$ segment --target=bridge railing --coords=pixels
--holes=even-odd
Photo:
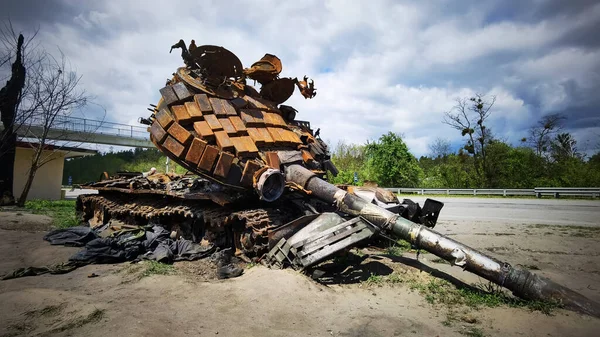
[[[63,130],[71,132],[93,133],[110,135],[139,139],[149,139],[149,134],[147,131],[146,127],[123,124],[89,119],[67,116],[57,116],[52,124],[51,129],[58,130]],[[29,119],[29,125],[34,126],[44,126],[45,120],[40,117],[33,117]]]
[[[413,194],[424,195],[429,194],[464,195],[470,195],[474,196],[481,195],[521,196],[536,196],[540,198],[543,196],[553,196],[558,199],[561,195],[568,196],[574,196],[591,197],[593,198],[600,197],[600,188],[567,188],[545,187],[537,187],[533,189],[443,189],[409,188],[386,188],[386,189],[395,193],[404,194]]]

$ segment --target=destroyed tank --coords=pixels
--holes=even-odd
[[[246,69],[237,56],[223,47],[208,45],[196,46],[193,40],[189,47],[181,40],[170,48],[179,49],[185,66],[178,68],[160,91],[161,97],[156,105],[150,105],[151,116],[139,120],[147,125],[150,139],[159,150],[189,172],[184,175],[151,171],[143,173],[125,173],[81,186],[99,192],[79,196],[76,206],[82,221],[95,228],[159,225],[171,231],[173,237],[184,237],[207,247],[234,248],[235,255],[247,261],[260,261],[271,267],[291,267],[305,272],[341,251],[374,238],[404,239],[417,249],[422,249],[510,290],[516,295],[527,299],[560,301],[565,307],[600,317],[600,305],[573,291],[519,267],[514,267],[433,231],[443,204],[429,199],[421,206],[409,200],[399,201],[395,195],[381,188],[365,186],[336,186],[328,182],[328,178],[337,174],[327,146],[309,122],[296,119],[298,111],[285,103],[297,89],[307,100],[317,95],[313,81],[279,76],[283,69],[281,60],[269,53]],[[260,84],[260,91],[249,85],[250,81]]]
[[[172,231],[174,236],[223,247],[235,247],[235,254],[247,260],[260,258],[269,248],[269,237],[278,228],[300,217],[336,210],[332,205],[312,196],[300,185],[285,178],[283,166],[300,165],[323,180],[337,173],[326,144],[312,128],[310,122],[296,119],[298,111],[284,103],[297,89],[304,98],[311,99],[317,94],[313,81],[279,76],[282,70],[282,63],[276,55],[267,54],[248,68],[244,68],[236,55],[222,47],[209,45],[197,46],[180,41],[170,49],[180,48],[185,66],[178,68],[160,91],[161,99],[150,107],[151,115],[147,118],[140,118],[140,122],[149,126],[150,139],[156,147],[173,161],[188,170],[189,174],[128,173],[81,186],[100,191],[97,195],[80,195],[77,207],[84,220],[94,228],[108,223],[135,226],[158,223]],[[406,199],[402,204],[393,193],[377,187],[340,186],[345,189],[419,223],[435,224],[441,204],[431,201],[426,202],[426,210]],[[250,85],[250,81],[260,84],[260,92]]]

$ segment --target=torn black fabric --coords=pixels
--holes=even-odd
[[[6,280],[10,279],[23,277],[28,276],[35,276],[44,274],[48,273],[53,274],[64,274],[76,269],[83,264],[75,262],[70,261],[70,262],[54,265],[42,267],[32,267],[20,268],[14,271],[3,276],[1,280]]]
[[[70,261],[76,261],[88,264],[93,264],[117,263],[135,259],[138,255],[144,251],[143,243],[136,241],[130,241],[123,243],[119,240],[112,238],[98,238],[89,242],[84,249],[69,258]]]
[[[89,227],[78,226],[69,228],[52,230],[45,235],[43,239],[49,242],[53,245],[59,245],[79,247],[86,245],[89,242],[99,237],[96,232]]]
[[[4,279],[38,275],[46,273],[66,273],[82,265],[93,264],[117,263],[139,259],[153,260],[169,264],[175,261],[186,260],[190,261],[206,257],[215,251],[215,245],[202,246],[189,240],[184,239],[172,240],[168,231],[161,226],[155,225],[151,227],[129,227],[112,233],[108,236],[104,230],[108,230],[106,226],[95,230],[88,227],[76,227],[54,230],[45,235],[44,239],[54,245],[77,246],[84,246],[82,250],[70,257],[69,262],[59,265],[53,266],[20,268],[6,275]]]

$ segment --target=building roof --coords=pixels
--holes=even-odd
[[[49,144],[44,145],[44,150],[49,151],[55,151],[60,152],[65,154],[65,158],[69,158],[85,156],[94,155],[98,153],[98,151],[90,149],[79,148],[75,147],[59,146]],[[16,147],[30,149],[35,148],[39,145],[33,142],[17,141]]]

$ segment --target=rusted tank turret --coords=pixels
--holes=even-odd
[[[280,197],[285,187],[285,180],[280,170],[281,165],[294,162],[301,163],[322,177],[335,169],[329,158],[326,144],[314,135],[309,122],[296,120],[296,110],[283,104],[293,93],[296,87],[305,98],[312,98],[317,94],[312,81],[278,77],[282,69],[281,61],[275,55],[267,54],[249,68],[242,68],[242,64],[236,56],[225,48],[214,46],[200,46],[188,49],[180,42],[172,47],[182,49],[182,56],[187,66],[177,69],[174,75],[160,91],[162,96],[149,120],[152,143],[172,159],[192,172],[234,189],[255,190],[262,201],[274,201]],[[261,84],[260,93],[246,82],[251,79]]]

